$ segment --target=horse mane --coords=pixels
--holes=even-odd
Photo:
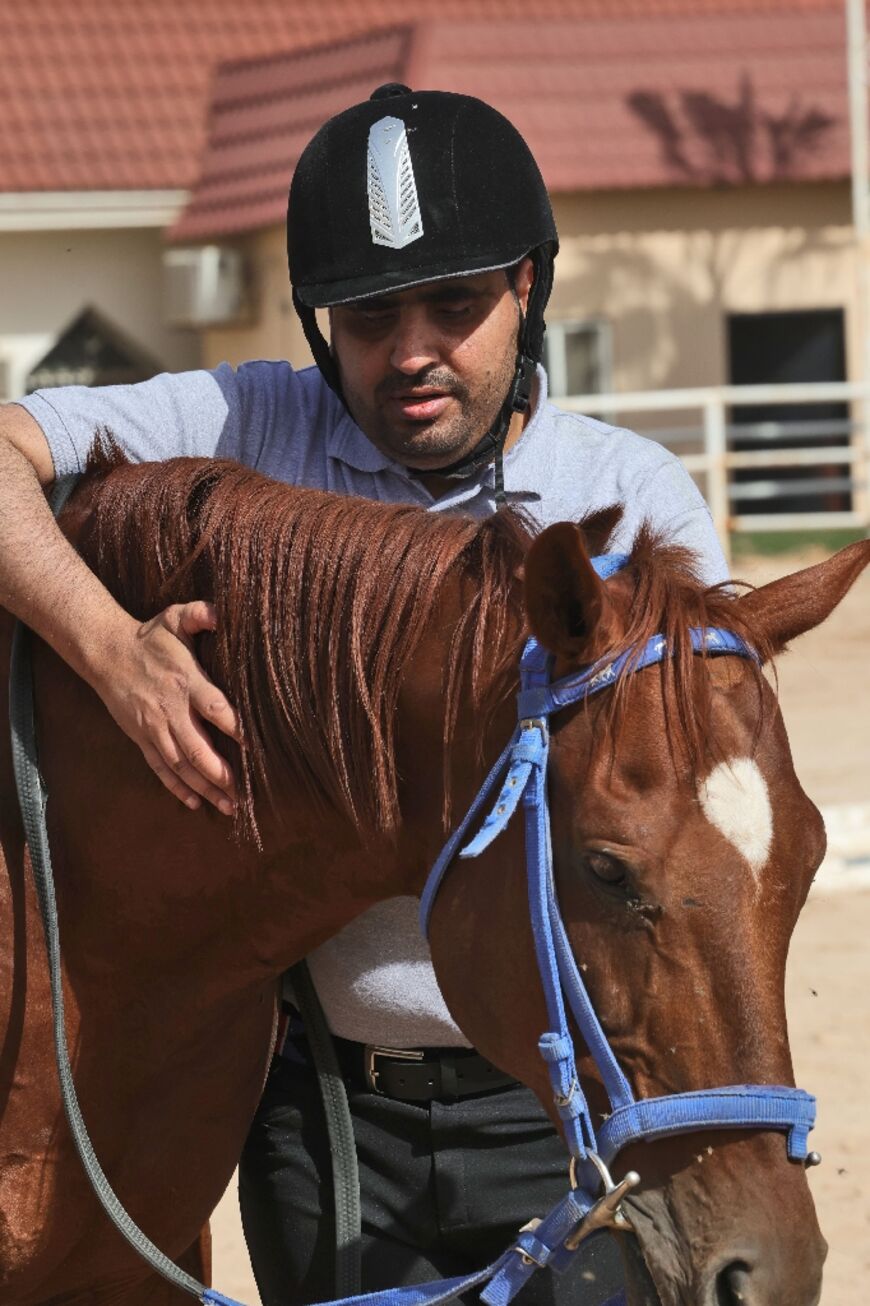
[[[519,516],[505,511],[483,520],[286,485],[228,460],[180,458],[152,464],[129,465],[106,431],[97,440],[86,470],[95,487],[77,544],[83,556],[124,608],[142,622],[169,605],[198,598],[215,603],[217,632],[199,638],[197,654],[238,711],[245,743],[233,760],[239,783],[238,836],[259,840],[254,797],[262,792],[278,812],[276,797],[293,785],[320,806],[343,813],[365,837],[395,834],[400,820],[395,741],[398,695],[405,671],[444,596],[445,582],[456,576],[462,585],[462,612],[452,638],[445,674],[445,769],[461,696],[467,686],[480,710],[489,713],[515,665],[522,634],[521,591],[515,580],[531,536]],[[233,746],[215,731],[215,742],[223,751]]]
[[[747,620],[736,600],[751,586],[731,579],[709,587],[699,576],[699,560],[693,550],[668,540],[663,531],[644,522],[635,536],[626,567],[610,582],[627,597],[619,606],[626,621],[618,643],[601,656],[605,664],[628,652],[638,658],[651,637],[662,634],[673,654],[658,664],[670,756],[696,775],[710,753],[719,761],[712,721],[712,699],[709,677],[699,673],[709,654],[694,652],[689,629],[725,628],[738,636],[758,654],[759,662],[748,661],[759,695],[756,739],[765,721],[761,664],[770,662],[774,652],[770,639]],[[624,673],[607,694],[601,721],[603,738],[614,751],[628,716],[633,675]],[[607,509],[600,516],[608,526]],[[629,656],[627,672],[631,670],[633,658]]]
[[[232,759],[239,780],[238,837],[259,839],[254,797],[261,792],[278,811],[277,795],[294,785],[320,806],[343,813],[365,837],[396,834],[400,821],[395,726],[402,677],[453,577],[462,585],[461,615],[452,638],[444,675],[445,825],[450,818],[446,767],[461,695],[468,689],[484,723],[513,686],[525,629],[519,573],[534,532],[523,516],[506,509],[481,520],[286,485],[228,460],[180,458],[152,464],[129,465],[108,432],[101,432],[86,468],[94,489],[77,543],[82,555],[124,608],[143,622],[170,604],[205,598],[217,607],[217,631],[199,638],[197,654],[240,714],[245,744]],[[764,661],[770,653],[742,618],[731,585],[708,587],[699,579],[695,555],[644,524],[634,540],[627,567],[612,581],[624,596],[625,630],[605,661],[662,633],[675,653],[660,664],[664,692],[675,707],[668,724],[671,753],[680,750],[695,768],[710,747],[710,695],[700,685],[688,627],[726,626],[755,646]],[[604,696],[603,737],[614,743],[628,715],[632,677],[627,674]],[[611,507],[588,514],[579,522],[592,552],[603,552],[622,512]],[[235,747],[215,730],[215,744],[225,751]]]

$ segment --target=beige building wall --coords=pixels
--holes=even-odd
[[[180,371],[200,365],[200,341],[196,332],[169,327],[165,321],[162,266],[164,243],[160,228],[122,228],[118,229],[15,232],[0,232],[0,365],[0,374],[6,378],[2,398],[15,398],[21,395],[27,374],[55,342],[58,336],[84,308],[91,306],[102,312],[167,370]]]
[[[855,276],[848,187],[845,183],[697,191],[684,189],[575,194],[554,199],[561,246],[549,318],[553,321],[598,318],[611,324],[613,348],[612,388],[621,391],[708,385],[727,381],[726,320],[727,313],[843,306],[846,313],[849,357],[857,358],[854,293]],[[250,324],[204,332],[204,362],[208,366],[255,357],[286,358],[296,366],[308,365],[311,358],[290,301],[283,228],[275,227],[241,240],[252,278],[254,311]]]
[[[235,365],[252,358],[287,359],[297,368],[309,365],[312,359],[300,324],[293,308],[287,270],[286,239],[285,230],[283,226],[265,229],[234,241],[222,240],[221,244],[234,246],[243,252],[248,285],[249,311],[247,321],[232,326],[207,328],[203,334],[203,365],[210,368],[224,361]]]
[[[731,313],[843,307],[846,315],[848,357],[857,361],[854,246],[850,224],[850,195],[847,183],[712,190],[657,190],[557,196],[554,206],[562,242],[549,318],[553,320],[597,318],[611,324],[613,345],[612,389],[618,392],[700,386],[727,382],[727,315]]]

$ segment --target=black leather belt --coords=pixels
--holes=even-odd
[[[335,1038],[339,1061],[349,1078],[361,1082],[372,1091],[402,1100],[424,1102],[437,1100],[452,1101],[510,1086],[517,1082],[472,1049],[397,1049],[374,1045],[365,1045]]]
[[[395,1099],[417,1102],[443,1101],[448,1102],[515,1085],[518,1081],[505,1074],[472,1049],[454,1048],[400,1049],[360,1043],[334,1036],[333,1041],[341,1070],[349,1083]],[[289,1029],[282,1051],[284,1056],[293,1061],[310,1063],[303,1029]]]

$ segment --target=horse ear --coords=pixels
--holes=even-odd
[[[791,640],[822,623],[838,604],[870,561],[870,539],[854,542],[823,562],[782,578],[741,596],[735,602],[750,631],[759,631],[773,656],[782,650]]]
[[[606,551],[610,538],[624,515],[622,504],[614,504],[607,507],[596,510],[583,518],[579,524],[582,530],[587,550],[591,556],[602,554]]]
[[[592,662],[614,644],[617,631],[617,617],[605,584],[592,567],[586,548],[583,531],[576,524],[564,522],[548,527],[531,545],[525,563],[525,605],[529,626],[536,639],[555,656],[575,662]]]

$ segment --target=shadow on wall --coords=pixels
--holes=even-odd
[[[743,75],[734,103],[703,91],[682,90],[671,95],[656,91],[637,90],[627,97],[628,107],[659,140],[663,160],[675,179],[702,185],[764,183],[788,180],[802,176],[799,165],[805,157],[821,152],[836,119],[820,108],[805,106],[794,98],[783,112],[778,114],[760,105],[751,77]]]
[[[843,257],[840,246],[810,205],[796,216],[793,195],[784,190],[777,206],[766,199],[761,189],[806,178],[805,160],[823,150],[837,120],[823,109],[793,99],[781,113],[763,105],[751,77],[743,75],[732,100],[701,90],[658,91],[637,90],[627,97],[627,107],[658,140],[663,159],[673,178],[673,191],[659,193],[647,233],[656,232],[656,257],[641,231],[620,230],[611,246],[616,257],[587,263],[588,279],[607,282],[596,287],[595,299],[618,324],[619,365],[625,376],[620,389],[715,384],[727,379],[726,313],[753,304],[759,311],[781,306],[812,292],[806,280],[809,265],[827,270],[816,282],[820,304],[830,304],[831,289],[841,281],[830,265]]]
[[[614,335],[614,381],[616,390],[666,389],[721,384],[728,379],[727,323],[730,313],[788,308],[845,307],[852,256],[840,238],[834,215],[813,215],[805,228],[789,224],[787,195],[773,203],[766,196],[719,195],[715,197],[676,191],[664,195],[609,197],[610,209],[643,205],[648,224],[594,229],[585,222],[561,279],[557,277],[553,316],[567,320],[599,317],[612,323]],[[680,209],[680,220],[670,224],[663,209],[666,203]],[[668,424],[661,417],[651,425]]]

